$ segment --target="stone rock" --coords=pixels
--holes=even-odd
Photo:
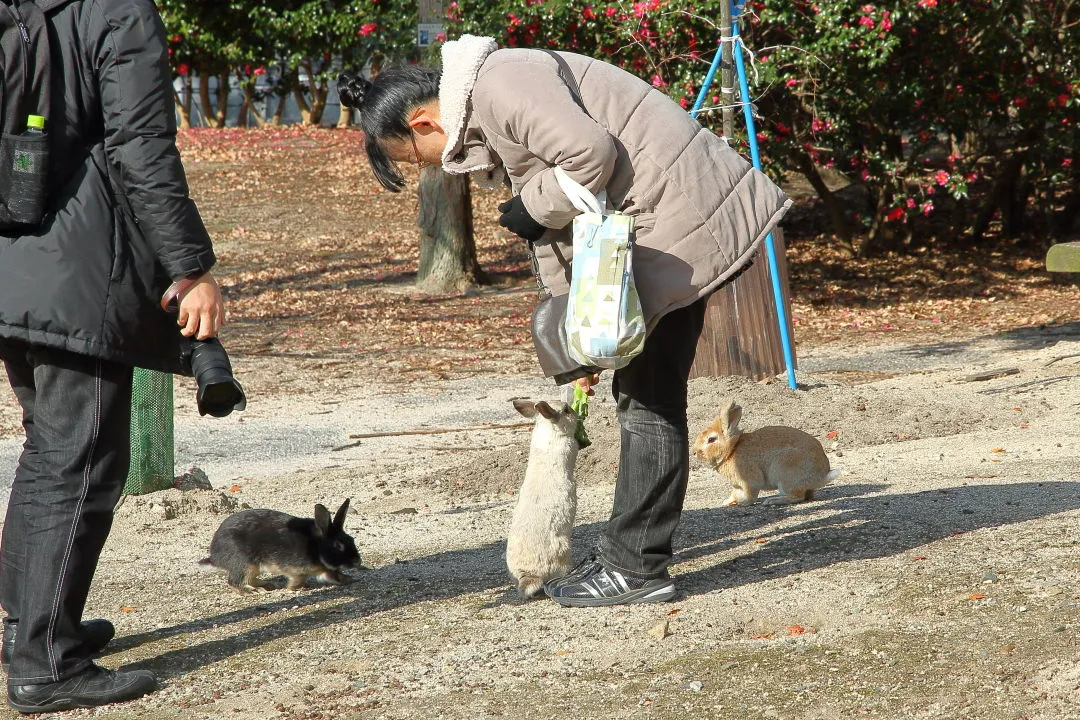
[[[199,490],[212,490],[213,487],[204,471],[196,466],[192,466],[185,472],[174,479],[173,487],[182,491]]]
[[[665,618],[651,627],[647,632],[651,636],[659,640],[662,640],[672,633],[669,632],[669,620]]]

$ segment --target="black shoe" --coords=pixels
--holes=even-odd
[[[8,682],[8,700],[10,705],[21,713],[37,713],[61,711],[82,707],[94,707],[137,698],[156,690],[156,679],[150,671],[115,672],[92,664],[83,671],[69,678],[53,683],[17,685]]]
[[[544,586],[545,593],[551,596],[553,591],[557,588],[568,583],[575,582],[593,573],[598,569],[602,569],[596,554],[594,553],[585,558],[565,575],[548,581]]]
[[[111,640],[115,635],[115,629],[112,623],[104,619],[96,619],[82,622],[80,626],[83,639],[83,648],[87,655],[93,655],[101,651]],[[2,646],[0,646],[0,663],[5,670],[10,663],[17,631],[17,622],[4,621],[3,626]]]
[[[596,607],[616,605],[662,602],[673,599],[676,593],[674,582],[668,577],[640,580],[628,577],[619,572],[605,568],[597,562],[587,575],[581,576],[566,582],[559,583],[547,592],[560,605],[572,607]]]

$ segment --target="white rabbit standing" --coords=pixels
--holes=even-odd
[[[724,408],[709,427],[700,433],[693,446],[694,453],[729,479],[733,487],[732,495],[724,502],[726,506],[748,505],[754,502],[762,489],[776,489],[778,493],[763,500],[763,504],[789,504],[811,500],[815,490],[828,484],[842,473],[838,470],[830,470],[829,461],[819,441],[803,431],[787,426],[766,426],[752,432],[743,432],[739,427],[743,409],[732,400]]]
[[[575,518],[577,502],[574,469],[580,445],[575,436],[580,420],[565,402],[553,407],[544,401],[513,399],[514,408],[525,417],[535,419],[525,477],[514,512],[507,544],[507,567],[517,582],[521,598],[529,598],[539,592],[547,581],[564,575],[569,571],[571,562],[571,534]]]

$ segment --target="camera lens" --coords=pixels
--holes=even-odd
[[[235,410],[243,410],[246,406],[246,398],[242,386],[233,376],[231,365],[226,351],[214,337],[205,341],[192,341],[190,347],[190,367],[198,385],[197,404],[201,415],[209,414],[214,417],[225,417]]]

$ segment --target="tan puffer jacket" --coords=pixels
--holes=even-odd
[[[606,188],[611,205],[636,217],[635,278],[649,328],[663,315],[707,295],[748,263],[766,235],[779,221],[791,203],[781,189],[659,90],[613,65],[572,53],[559,53],[575,77],[586,112],[578,104],[560,74],[557,61],[548,52],[526,49],[496,49],[492,39],[468,36],[443,45],[443,75],[440,86],[440,115],[450,138],[443,156],[443,170],[452,173],[505,170],[515,196],[520,194],[529,213],[540,223],[552,229],[537,243],[536,253],[542,279],[555,296],[568,292],[572,250],[568,225],[577,213],[556,182],[552,168],[560,165],[573,179],[596,193]]]

